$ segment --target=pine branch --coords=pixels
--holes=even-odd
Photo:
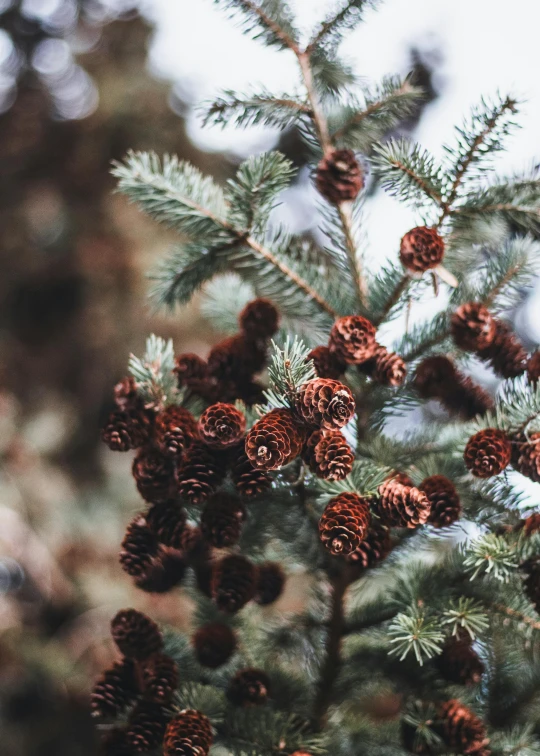
[[[223,0],[214,0],[215,3],[229,9],[234,12],[240,13],[243,18],[245,28],[247,32],[254,32],[254,38],[259,39],[269,45],[273,45],[283,49],[290,49],[298,52],[297,32],[293,23],[292,15],[283,0]]]
[[[234,91],[226,90],[221,97],[201,109],[203,113],[203,125],[211,124],[225,127],[232,123],[240,129],[262,124],[283,129],[289,128],[303,118],[309,118],[312,114],[309,106],[298,99],[284,95],[278,97],[266,90],[251,93],[244,95],[237,95]]]
[[[363,12],[367,7],[372,7],[376,4],[376,0],[347,0],[338,12],[331,15],[324,21],[316,32],[305,51],[309,54],[324,43],[326,47],[337,45],[344,30],[350,31],[354,26],[362,20]]]
[[[173,373],[174,363],[174,355],[172,339],[167,341],[152,334],[147,340],[144,358],[138,358],[132,354],[129,360],[129,371],[136,383],[138,392],[148,407],[159,409],[172,403],[178,403],[180,399],[176,378]]]
[[[435,159],[418,145],[402,140],[391,140],[386,143],[375,147],[375,155],[372,159],[375,171],[380,178],[383,188],[404,201],[416,204],[422,204],[427,199],[439,206],[443,205],[444,182],[444,175],[442,167],[436,163]]]

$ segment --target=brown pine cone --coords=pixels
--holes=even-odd
[[[318,431],[311,434],[307,441],[302,455],[310,470],[320,478],[330,480],[343,480],[352,470],[354,455],[351,448],[340,431]]]
[[[234,631],[227,625],[218,622],[208,624],[198,629],[193,636],[192,641],[198,662],[203,666],[215,669],[226,663],[235,651],[237,647],[237,640]]]
[[[209,545],[203,537],[202,533],[200,528],[187,525],[182,536],[181,548],[185,553],[191,567],[198,563],[210,560],[211,556],[211,549]]]
[[[342,317],[336,320],[330,332],[329,345],[330,351],[347,364],[360,364],[370,359],[376,352],[378,345],[375,338],[376,334],[376,328],[369,320],[359,315],[352,315]]]
[[[124,378],[114,386],[114,401],[119,410],[127,410],[142,407],[142,401],[138,395],[135,381],[133,377],[129,376]]]
[[[315,178],[315,183],[318,191],[329,203],[337,205],[342,202],[354,200],[362,189],[364,185],[364,177],[362,169],[355,156],[354,151],[347,149],[334,149],[323,158],[318,165]]]
[[[519,529],[523,530],[526,536],[530,536],[540,532],[540,513],[533,513],[519,523]]]
[[[308,355],[308,360],[312,360],[314,365],[317,376],[321,378],[337,379],[344,374],[347,368],[346,363],[339,358],[336,354],[330,351],[329,347],[323,346],[318,346],[312,350]]]
[[[449,386],[447,393],[443,396],[439,397],[442,404],[451,414],[461,417],[465,420],[469,420],[479,415],[483,415],[494,407],[494,402],[492,397],[480,386],[474,383],[472,379],[457,371],[457,381],[453,386]]]
[[[499,320],[495,320],[495,334],[493,339],[489,345],[483,349],[477,351],[478,356],[482,359],[488,361],[491,365],[496,374],[506,379],[513,378],[523,374],[527,369],[527,354],[523,346],[517,337],[508,325]]]
[[[540,379],[540,350],[538,350],[529,357],[527,364],[527,371],[528,379],[535,387]]]
[[[183,579],[188,565],[184,552],[176,549],[160,545],[157,555],[140,575],[135,578],[135,583],[137,587],[149,593],[166,593],[181,583]]]
[[[438,721],[436,729],[446,745],[457,753],[467,756],[487,756],[489,752],[486,747],[490,741],[486,736],[486,728],[482,720],[460,701],[456,699],[452,699],[441,704],[438,708]]]
[[[198,426],[200,437],[210,448],[223,449],[233,446],[243,437],[246,427],[246,421],[244,416],[233,404],[217,403],[211,406],[204,411],[199,420]]]
[[[178,490],[181,496],[185,497],[193,504],[199,504],[206,500],[217,488],[225,476],[226,471],[223,459],[219,457],[218,453],[211,450],[202,442],[194,441],[184,456],[182,463],[177,472]]]
[[[373,566],[384,559],[390,553],[392,546],[389,529],[372,520],[372,522],[366,537],[355,550],[348,555],[346,560],[365,569]]]
[[[145,500],[151,503],[168,499],[174,490],[174,469],[172,461],[156,450],[152,449],[141,449],[133,461],[132,472],[138,491]]]
[[[520,566],[520,567],[524,573],[524,587],[525,593],[537,612],[540,612],[540,556],[536,555],[525,561]]]
[[[526,438],[521,436],[512,439],[512,464],[514,469],[535,482],[540,482],[540,433],[532,433]]]
[[[464,452],[464,459],[466,467],[477,478],[487,478],[497,475],[507,467],[511,458],[512,447],[509,439],[503,431],[497,429],[489,428],[478,432],[469,439]]]
[[[437,665],[442,675],[449,681],[456,684],[467,685],[474,685],[480,682],[484,669],[484,665],[473,648],[471,638],[467,633],[460,636],[452,637],[446,642],[441,655],[437,659]]]
[[[352,418],[356,409],[353,395],[349,388],[340,382],[330,379],[316,378],[302,384],[297,394],[296,401],[296,408],[299,415],[307,424],[328,430],[334,430],[344,427]]]
[[[128,721],[126,738],[134,753],[146,753],[158,748],[162,743],[168,723],[171,715],[159,704],[142,700],[135,707],[131,713]]]
[[[121,662],[116,662],[111,668],[104,671],[94,686],[90,700],[93,715],[102,718],[117,718],[126,708],[132,704],[139,694],[135,669],[135,665],[132,659],[123,658]]]
[[[161,633],[156,623],[144,614],[134,609],[124,609],[117,613],[111,622],[111,632],[113,640],[122,654],[129,658],[137,660],[144,660],[153,654],[162,651],[163,641]]]
[[[178,672],[176,663],[171,657],[163,653],[159,652],[150,657],[145,664],[143,672],[143,686],[145,698],[153,703],[162,704],[166,704],[170,702],[177,687],[178,683]]]
[[[151,506],[145,516],[149,528],[153,532],[159,543],[177,549],[181,548],[182,539],[182,535],[186,526],[186,514],[178,500],[173,498],[165,501],[156,503]]]
[[[155,424],[155,441],[161,453],[168,457],[178,460],[189,446],[197,435],[197,425],[195,419],[191,413],[183,407],[171,405],[158,414]]]
[[[256,593],[254,599],[259,605],[264,606],[271,604],[281,596],[285,583],[286,577],[284,572],[279,564],[272,562],[266,562],[258,566],[257,575]]]
[[[257,571],[254,565],[246,558],[236,553],[225,557],[215,564],[212,574],[211,583],[212,596],[218,608],[222,611],[232,614],[237,612],[249,601],[253,598],[256,590]]]
[[[264,368],[266,361],[266,347],[258,343],[247,340],[243,334],[237,334],[222,341],[213,347],[208,357],[208,366],[210,374],[222,382],[237,385],[249,379]]]
[[[453,362],[445,356],[441,355],[436,355],[424,359],[417,367],[413,382],[414,387],[421,397],[425,399],[440,398],[448,394],[449,390],[457,383],[457,371]]]
[[[270,300],[263,298],[257,298],[246,305],[239,316],[239,322],[241,330],[249,340],[253,341],[262,340],[266,340],[273,336],[278,330],[280,317],[278,311]]]
[[[495,320],[484,305],[472,302],[461,305],[451,317],[450,328],[451,334],[455,344],[463,350],[476,352],[489,347],[495,338],[496,326]]]
[[[191,381],[203,381],[207,378],[209,373],[207,363],[199,355],[192,353],[185,353],[176,357],[175,362],[175,367],[173,371],[177,378],[179,388],[188,385],[189,387]]]
[[[123,452],[142,447],[148,440],[151,426],[150,415],[143,409],[136,407],[134,408],[128,408],[124,410],[118,409],[111,414],[102,430],[101,436],[104,443],[113,451],[119,451]]]
[[[334,555],[348,555],[357,550],[360,544],[366,538],[371,518],[371,514],[368,500],[363,498],[352,492],[346,492],[334,497],[327,505],[321,517],[319,524],[319,536],[324,546]]]
[[[240,538],[243,523],[246,517],[246,510],[239,498],[222,491],[213,495],[206,504],[201,516],[200,524],[202,535],[208,543],[216,548],[228,548],[237,543]]]
[[[127,529],[121,545],[121,550],[119,556],[119,560],[123,570],[131,576],[136,578],[142,574],[147,568],[157,553],[158,547],[158,542],[156,536],[149,527],[147,522],[144,516],[138,514],[129,525]]]
[[[401,240],[400,253],[400,259],[403,265],[406,269],[415,273],[422,273],[438,266],[443,260],[445,249],[444,241],[434,228],[423,226],[412,228]]]
[[[272,483],[272,479],[267,472],[254,466],[248,458],[245,451],[245,442],[242,441],[230,451],[231,479],[240,495],[249,497],[258,495],[271,487]]]
[[[434,475],[425,479],[420,486],[419,489],[425,493],[428,499],[431,509],[427,522],[438,528],[449,526],[460,518],[462,510],[458,493],[453,483],[447,477],[440,475]]]
[[[259,469],[270,470],[284,466],[298,456],[302,448],[305,438],[305,430],[299,425],[291,411],[287,409],[274,409],[257,421],[247,435],[245,445],[245,452],[250,462]]]
[[[270,688],[270,682],[269,678],[263,671],[249,668],[239,671],[231,681],[226,695],[234,706],[243,706],[262,705],[267,701]]]
[[[402,385],[405,380],[407,373],[407,366],[403,359],[397,354],[389,351],[384,347],[379,345],[374,356],[369,362],[373,361],[373,368],[371,372],[371,376],[375,382],[384,386],[395,387]]]
[[[194,710],[183,710],[169,722],[165,734],[163,752],[164,756],[206,756],[213,741],[213,735],[210,720],[201,712]]]
[[[376,506],[382,524],[389,527],[415,528],[426,523],[430,514],[430,503],[426,494],[415,487],[401,484],[393,480],[389,480],[381,485],[378,490],[379,496]]]
[[[127,740],[127,734],[125,729],[115,727],[105,733],[102,739],[99,752],[100,756],[132,756],[132,751]]]

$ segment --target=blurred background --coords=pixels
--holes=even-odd
[[[171,238],[114,193],[109,164],[131,148],[176,153],[223,182],[246,155],[277,146],[299,167],[299,179],[285,196],[281,216],[296,232],[308,234],[317,222],[304,149],[295,130],[283,134],[261,127],[247,131],[202,129],[196,106],[226,88],[244,90],[259,82],[279,92],[295,87],[295,67],[288,54],[265,49],[241,34],[211,0],[107,0],[0,0],[0,641],[0,725],[3,756],[84,756],[98,752],[86,700],[91,681],[111,657],[107,626],[116,609],[135,605],[162,621],[185,622],[187,607],[176,596],[155,596],[137,592],[117,564],[118,545],[130,514],[140,506],[131,477],[129,455],[115,455],[99,443],[99,427],[111,408],[112,387],[125,373],[129,352],[141,353],[148,332],[174,338],[175,350],[205,352],[218,337],[199,314],[198,302],[174,315],[153,315],[147,303],[145,276],[166,251]],[[401,134],[412,135],[436,152],[479,95],[509,90],[526,99],[521,130],[499,165],[507,173],[527,166],[539,150],[540,97],[536,57],[539,10],[530,0],[496,1],[390,0],[344,43],[343,52],[361,76],[376,79],[387,73],[411,73],[427,94],[422,108],[402,127]],[[418,220],[374,188],[367,202],[369,249],[380,258],[395,255],[400,237]],[[529,346],[540,341],[540,298],[535,293],[515,315],[516,328]],[[306,31],[322,17],[333,0],[296,0],[292,2]]]

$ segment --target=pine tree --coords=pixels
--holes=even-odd
[[[233,754],[451,754],[540,754],[540,539],[523,496],[519,475],[539,480],[540,397],[535,356],[530,359],[508,319],[536,277],[540,258],[540,176],[535,172],[497,179],[491,162],[515,126],[518,103],[512,96],[480,101],[439,160],[419,145],[388,136],[417,106],[423,94],[406,79],[389,78],[370,90],[356,80],[337,52],[343,35],[361,21],[369,0],[344,0],[304,41],[284,0],[216,0],[265,45],[289,51],[303,84],[296,93],[228,92],[205,109],[207,123],[296,125],[311,152],[314,182],[320,195],[322,245],[292,236],[275,222],[274,208],[295,174],[292,165],[276,151],[248,158],[224,188],[175,157],[133,153],[114,169],[121,191],[156,220],[179,232],[181,241],[154,276],[153,298],[160,306],[184,305],[203,287],[205,313],[229,333],[204,360],[193,354],[174,355],[172,344],[152,335],[144,357],[130,359],[130,378],[116,388],[117,410],[107,423],[105,438],[114,450],[137,448],[133,471],[146,506],[129,525],[121,556],[122,564],[143,591],[185,590],[195,603],[192,638],[165,627],[157,652],[145,641],[154,624],[131,609],[112,622],[135,680],[129,690],[113,690],[116,670],[102,677],[96,700],[110,702],[128,707],[121,719],[104,721],[106,753],[204,754],[218,746]],[[391,262],[376,270],[362,254],[362,189],[376,177],[385,190],[415,210],[419,224],[405,235]],[[292,572],[304,575],[305,596],[295,613],[274,610]],[[492,396],[469,376],[476,359],[501,378]],[[437,415],[415,425],[402,420],[431,400],[441,403]],[[417,300],[430,298],[436,315],[411,323]]]

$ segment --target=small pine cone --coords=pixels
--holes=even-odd
[[[183,407],[171,405],[158,414],[156,419],[155,428],[155,441],[160,451],[166,456],[178,460],[197,435],[197,425],[195,419],[191,413]]]
[[[472,379],[459,372],[456,373],[457,380],[454,385],[448,387],[448,391],[445,395],[440,397],[440,400],[449,413],[460,417],[466,420],[470,420],[479,415],[483,415],[494,407],[494,402],[491,396],[480,386],[474,383]]]
[[[449,526],[460,518],[462,509],[458,493],[453,483],[447,477],[440,475],[434,475],[425,479],[419,487],[426,495],[429,501],[431,509],[427,522],[438,528]]]
[[[381,485],[378,490],[379,496],[377,503],[377,512],[384,526],[391,527],[415,528],[425,524],[428,520],[430,513],[430,503],[425,493],[413,486],[409,486],[398,483],[393,480],[389,480]]]
[[[286,577],[284,572],[279,564],[272,562],[266,562],[258,566],[256,591],[254,599],[259,605],[264,606],[271,604],[281,596],[285,583]]]
[[[372,357],[360,365],[359,369],[378,383],[384,386],[395,387],[402,385],[407,375],[407,368],[403,359],[395,353],[389,351],[381,345],[377,345],[376,351]]]
[[[308,355],[308,360],[312,360],[314,365],[317,376],[321,378],[337,379],[346,372],[347,364],[326,346],[318,346],[312,350]]]
[[[270,681],[267,675],[263,671],[255,669],[245,669],[239,671],[231,681],[226,695],[234,706],[243,706],[262,705],[267,701],[270,688]]]
[[[118,612],[111,622],[111,631],[112,637],[119,650],[127,657],[138,660],[143,660],[162,650],[163,642],[161,633],[156,623],[144,614],[134,609],[126,609]]]
[[[540,612],[540,556],[536,555],[522,563],[520,566],[523,571],[525,576],[524,581],[524,587],[525,593],[537,612]]]
[[[248,341],[243,334],[238,334],[222,341],[213,347],[208,357],[208,366],[210,374],[222,382],[230,382],[236,385],[244,380],[251,378],[254,374],[259,372],[264,368],[266,361],[266,348],[256,342]]]
[[[263,298],[259,298],[247,304],[239,315],[239,322],[241,330],[250,341],[266,340],[273,336],[277,331],[279,326],[279,312],[270,300]]]
[[[213,741],[213,736],[211,724],[208,718],[200,712],[195,710],[183,710],[170,721],[167,727],[164,739],[163,756],[206,756]]]
[[[303,456],[311,471],[320,478],[328,480],[343,480],[352,470],[354,455],[351,448],[340,431],[316,431],[309,437],[304,449]]]
[[[527,373],[528,379],[535,387],[540,379],[540,349],[530,356],[527,363]]]
[[[152,505],[145,516],[148,526],[155,536],[159,543],[177,549],[181,548],[182,536],[186,526],[186,514],[178,500],[173,498]]]
[[[201,665],[212,669],[216,669],[226,663],[235,651],[237,647],[237,640],[234,631],[227,625],[218,622],[208,624],[199,628],[193,636],[192,641],[197,659]]]
[[[319,193],[332,204],[337,205],[342,202],[354,200],[362,189],[364,185],[364,177],[362,169],[355,156],[354,151],[347,149],[338,149],[331,152],[322,159],[318,165],[315,178],[316,187]]]
[[[474,352],[487,348],[495,339],[496,325],[495,320],[484,305],[472,302],[461,305],[451,317],[450,328],[451,334],[455,344],[461,349]]]
[[[257,570],[251,562],[241,555],[232,554],[225,557],[215,564],[212,574],[211,585],[212,596],[218,608],[222,611],[233,614],[240,610],[244,605],[254,597],[256,588]]]
[[[188,565],[183,551],[163,546],[160,546],[158,553],[142,574],[136,577],[135,582],[136,586],[142,590],[149,593],[166,593],[181,583],[183,579]]]
[[[473,648],[471,639],[467,633],[460,636],[452,637],[446,642],[441,655],[437,659],[437,665],[442,675],[449,681],[456,684],[467,685],[473,685],[480,682],[484,669],[484,665]]]
[[[192,353],[186,353],[176,357],[175,362],[175,367],[173,371],[177,378],[179,388],[189,384],[193,381],[202,381],[207,379],[209,371],[206,361],[196,354]]]
[[[442,355],[436,355],[425,359],[419,364],[414,377],[413,385],[421,397],[425,399],[440,398],[446,395],[450,389],[457,381],[457,371],[453,362],[448,358]]]
[[[159,704],[142,700],[135,707],[131,713],[128,721],[127,730],[127,740],[134,753],[146,753],[158,748],[162,743],[170,716],[170,714]]]
[[[204,411],[199,420],[198,427],[200,436],[203,442],[212,448],[221,449],[227,448],[235,444],[241,439],[245,432],[246,422],[244,415],[232,404],[220,403],[212,405]]]
[[[253,380],[242,380],[235,385],[235,390],[234,399],[240,399],[246,406],[251,407],[255,405],[265,403],[264,386],[258,382]]]
[[[177,477],[179,493],[193,504],[199,504],[206,500],[216,489],[223,479],[226,473],[223,461],[218,455],[201,442],[193,442],[185,454],[181,465],[177,471]]]
[[[274,409],[257,421],[247,435],[245,445],[245,451],[249,460],[255,467],[265,470],[272,470],[283,466],[297,457],[301,451],[305,438],[305,430],[297,423],[293,413],[286,409]]]
[[[147,568],[157,553],[158,547],[158,542],[156,536],[150,528],[144,516],[139,515],[129,524],[122,542],[119,560],[123,570],[131,576],[136,578],[142,574]]]
[[[519,523],[519,529],[523,530],[526,536],[530,536],[540,532],[540,513],[533,513]]]
[[[514,378],[524,373],[527,369],[527,354],[523,346],[517,337],[512,331],[508,325],[499,320],[495,320],[495,334],[491,343],[484,349],[478,351],[478,356],[482,359],[489,361],[495,373],[505,379]]]
[[[99,752],[99,756],[132,756],[132,750],[127,740],[127,731],[121,728],[113,728],[105,733],[101,741]]]
[[[138,395],[134,378],[130,376],[124,378],[114,386],[114,400],[117,407],[121,410],[127,410],[142,407],[142,401]]]
[[[348,555],[347,561],[365,569],[373,566],[384,559],[390,553],[392,546],[389,529],[373,521],[367,533],[366,537],[355,550]]]
[[[489,428],[478,432],[469,439],[464,452],[464,459],[466,467],[476,478],[488,478],[499,474],[507,467],[511,459],[512,445],[505,432],[497,429]]]
[[[413,487],[414,485],[413,481],[407,473],[399,472],[400,471],[395,471],[389,475],[386,480],[406,486]]]
[[[349,364],[360,364],[372,358],[378,347],[375,337],[376,333],[376,328],[369,320],[359,315],[352,315],[339,318],[334,324],[330,332],[329,345],[330,351],[340,359]]]
[[[436,729],[446,745],[457,753],[467,756],[486,756],[489,752],[486,748],[490,740],[486,737],[486,729],[482,720],[460,701],[456,699],[452,699],[441,704],[438,708],[438,725]]]
[[[445,249],[444,241],[434,228],[423,226],[412,228],[401,240],[400,253],[400,259],[404,267],[409,271],[416,273],[422,273],[438,266],[443,260]]]
[[[168,499],[174,488],[174,468],[172,462],[164,455],[153,449],[141,449],[135,458],[133,463],[132,472],[139,492],[144,499],[151,503]]]
[[[138,448],[142,446],[148,441],[151,425],[150,416],[144,409],[136,407],[135,408],[119,409],[111,413],[102,431],[102,439],[107,446],[113,451],[119,451],[123,452]]]
[[[135,665],[132,659],[124,658],[103,673],[94,686],[91,696],[91,706],[93,714],[101,718],[116,718],[130,705],[134,702],[139,692],[136,676]]]
[[[367,534],[371,518],[369,501],[351,492],[347,492],[334,497],[327,505],[321,517],[319,524],[319,536],[324,546],[334,555],[349,555],[357,549]]]
[[[531,433],[527,439],[523,438],[523,440],[512,439],[512,464],[515,470],[519,472],[526,477],[535,482],[540,482],[540,433]]]
[[[256,496],[271,487],[272,479],[266,471],[258,468],[253,465],[247,456],[245,450],[245,443],[242,442],[232,450],[230,455],[231,473],[231,478],[239,494],[247,497]]]
[[[200,523],[202,535],[209,544],[216,548],[228,548],[237,543],[240,538],[243,523],[246,517],[246,511],[244,506],[238,498],[224,492],[218,492],[209,499],[202,513]]]
[[[356,409],[353,395],[349,388],[340,382],[330,379],[316,378],[302,384],[297,394],[296,403],[296,409],[302,419],[310,425],[329,430],[334,430],[344,427],[352,418]]]
[[[176,663],[171,657],[163,653],[156,653],[149,658],[145,664],[143,672],[143,685],[144,695],[146,699],[154,703],[161,704],[166,704],[170,702],[177,687],[178,683],[178,672]]]

